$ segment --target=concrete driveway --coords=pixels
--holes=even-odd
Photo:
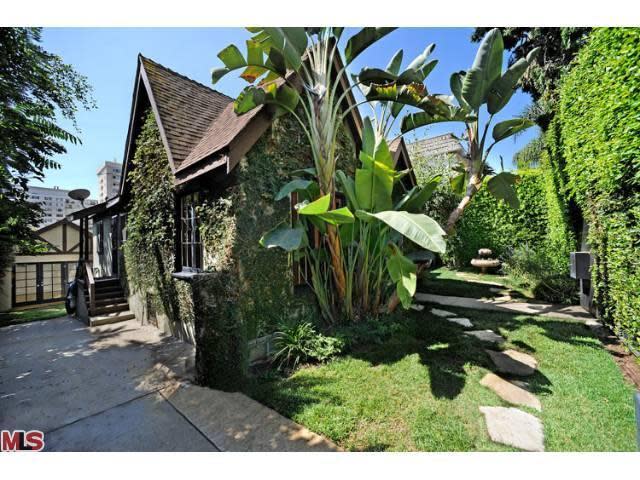
[[[70,317],[0,328],[0,430],[42,430],[45,434],[45,450],[60,451],[335,451],[336,447],[330,442],[240,393],[228,393],[197,386],[191,382],[194,362],[194,350],[192,346],[160,333],[152,326],[140,326],[135,320],[92,328]]]

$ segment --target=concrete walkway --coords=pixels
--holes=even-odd
[[[140,327],[136,320],[91,328],[70,317],[56,319],[0,328],[0,429],[41,430],[45,433],[45,450],[60,451],[333,451],[337,449],[332,443],[240,393],[227,393],[197,386],[191,383],[194,361],[194,347],[162,334],[151,326]]]
[[[519,313],[533,315],[540,315],[548,317],[568,319],[582,322],[588,324],[597,324],[592,315],[584,310],[580,306],[568,305],[555,305],[551,304],[505,301],[494,299],[479,299],[451,296],[447,296],[423,293],[415,293],[415,299],[416,301],[463,308],[495,311],[515,314]]]

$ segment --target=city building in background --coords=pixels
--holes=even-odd
[[[445,134],[420,140],[410,143],[406,146],[412,160],[419,158],[427,159],[433,161],[441,161],[444,159],[453,160],[452,164],[454,165],[462,160],[465,154],[465,151],[459,139],[450,132]]]
[[[122,163],[107,161],[97,172],[99,189],[98,196],[100,202],[118,196],[122,172]]]
[[[40,204],[43,210],[43,216],[39,228],[59,221],[68,215],[83,208],[80,202],[69,198],[68,194],[70,190],[65,190],[58,187],[49,188],[30,185],[28,189],[29,202]],[[95,205],[99,202],[94,199],[87,199],[83,202],[85,207]]]

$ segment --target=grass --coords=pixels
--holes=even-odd
[[[37,321],[55,318],[67,315],[63,302],[43,307],[24,310],[16,310],[5,313],[0,313],[0,327]]]
[[[521,297],[525,299],[533,299],[533,294],[529,289],[519,284],[507,276],[495,274],[484,274],[468,271],[457,271],[443,267],[436,269],[427,271],[422,274],[419,281],[418,290],[425,293],[475,298],[492,298],[507,293],[513,297]],[[489,282],[502,285],[504,293],[492,291],[496,286],[481,282]]]
[[[256,381],[249,393],[255,398],[312,430],[328,437],[346,450],[387,451],[510,451],[509,447],[490,442],[479,406],[509,406],[491,391],[479,384],[481,378],[492,369],[492,364],[479,341],[461,334],[461,328],[442,319],[432,316],[426,309],[422,312],[403,312],[402,327],[384,343],[365,347],[323,365],[303,367],[288,378],[264,377]],[[532,354],[539,361],[539,371],[528,379],[531,391],[539,397],[543,406],[542,413],[520,408],[539,417],[543,421],[546,451],[632,451],[636,450],[634,410],[632,396],[634,389],[627,383],[610,355],[584,325],[550,318],[456,309],[451,309],[472,319],[478,329],[490,328],[507,338],[505,346]]]

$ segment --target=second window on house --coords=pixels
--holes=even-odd
[[[203,268],[202,263],[202,246],[196,209],[198,205],[199,199],[198,193],[194,193],[182,197],[180,202],[181,254],[181,265],[183,271],[196,270],[200,270]]]

